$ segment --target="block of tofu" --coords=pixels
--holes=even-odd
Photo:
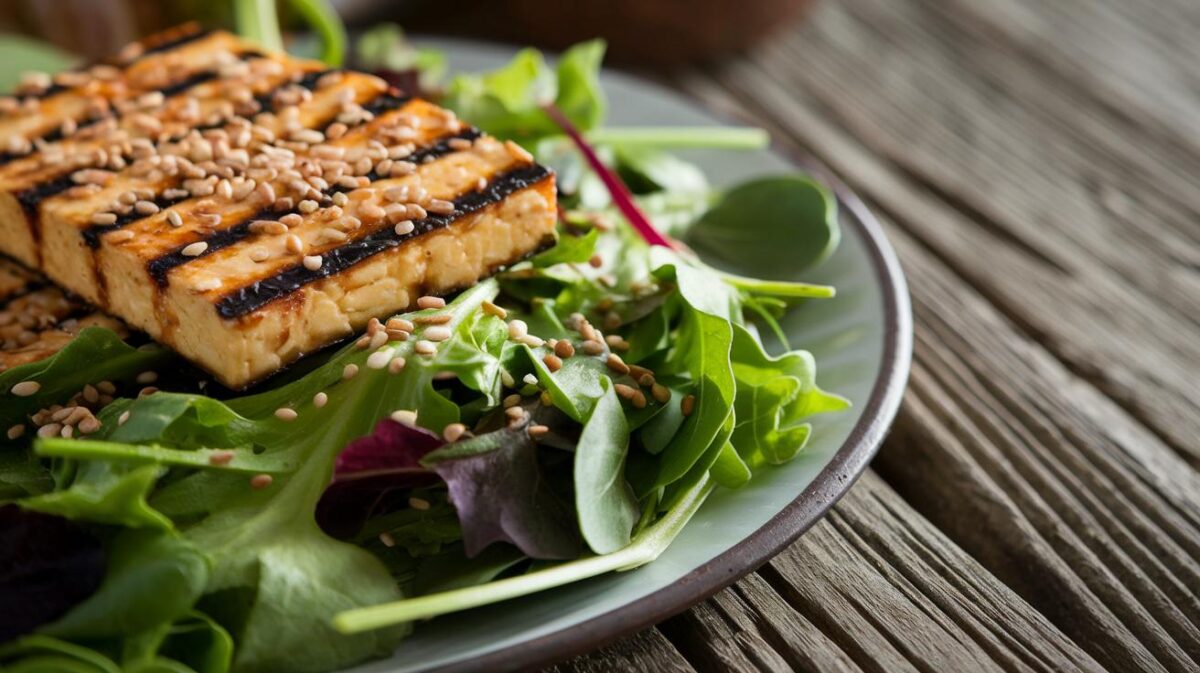
[[[81,129],[69,127],[0,165],[0,251],[39,269],[57,283],[181,353],[230,388],[243,387],[324,346],[350,336],[369,322],[412,307],[418,296],[460,290],[554,242],[556,215],[554,175],[518,146],[488,137],[431,102],[404,97],[373,75],[324,69],[313,63],[260,52],[221,32],[190,39],[157,40],[170,47],[144,51],[128,68],[184,50],[176,69],[207,73],[219,61],[216,76],[154,100],[155,107],[110,107],[111,116]],[[0,119],[0,145],[20,150],[21,141],[6,140],[6,116]],[[65,90],[39,100],[43,104],[73,92]],[[206,48],[227,54],[221,57],[197,55]],[[17,101],[18,114],[31,104]]]
[[[90,326],[101,326],[111,329],[124,337],[128,331],[120,322],[102,315],[78,300],[47,284],[42,278],[11,262],[0,258],[0,372],[49,357],[63,348],[84,328]]]

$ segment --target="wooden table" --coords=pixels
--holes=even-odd
[[[681,74],[674,83],[718,108],[770,129],[781,145],[813,153],[856,189],[883,220],[907,270],[916,321],[914,369],[901,414],[872,468],[826,518],[766,566],[682,615],[558,667],[556,671],[960,671],[1029,670],[1200,671],[1200,158],[1200,4],[1193,0],[824,0],[808,22],[734,61]]]

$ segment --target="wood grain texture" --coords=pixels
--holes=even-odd
[[[1200,671],[1200,214],[1200,42],[1200,5],[1189,1],[1007,0],[844,0],[822,3],[811,22],[737,60],[679,73],[673,83],[722,111],[768,128],[784,147],[811,152],[856,190],[883,218],[909,276],[916,326],[914,373],[900,416],[873,469],[821,523],[757,573],[658,628],[697,671],[806,670],[827,671],[1053,670]]]

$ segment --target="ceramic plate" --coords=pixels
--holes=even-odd
[[[773,151],[750,152],[695,152],[683,155],[699,163],[716,186],[755,176],[803,169],[813,173],[838,192],[843,238],[837,253],[819,267],[804,272],[803,280],[836,285],[837,298],[810,302],[789,313],[784,325],[793,346],[814,352],[821,386],[853,401],[851,411],[821,417],[806,451],[788,465],[761,470],[744,490],[714,492],[680,536],[656,562],[626,573],[612,574],[535,595],[422,623],[390,659],[374,661],[351,669],[355,673],[409,673],[433,671],[493,671],[540,666],[584,652],[621,635],[639,630],[681,611],[749,573],[811,526],[851,485],[873,455],[897,409],[910,364],[912,328],[907,292],[899,264],[877,221],[854,196],[804,159],[797,161]],[[723,125],[696,103],[666,89],[620,73],[606,72],[602,81],[609,99],[609,125]],[[511,57],[512,49],[451,40],[422,41],[449,54],[452,72],[494,69]],[[742,272],[753,275],[754,260],[746,258]]]

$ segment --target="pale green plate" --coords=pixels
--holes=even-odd
[[[897,410],[911,360],[911,316],[905,281],[895,256],[876,221],[852,194],[818,173],[818,177],[835,188],[840,200],[843,240],[834,257],[803,274],[803,280],[836,285],[837,298],[811,302],[790,313],[784,325],[793,346],[812,350],[818,361],[818,379],[822,387],[850,398],[855,406],[848,412],[821,417],[804,454],[785,466],[763,470],[741,491],[716,491],[666,553],[654,563],[627,573],[613,574],[517,600],[421,623],[391,658],[355,667],[353,673],[404,673],[420,671],[492,671],[531,667],[566,658],[675,614],[756,568],[807,528],[848,489],[870,460]],[[722,125],[693,101],[644,81],[609,71],[603,82],[610,99],[610,125]],[[773,151],[694,153],[687,157],[699,162],[715,184],[726,184],[753,176],[797,170],[798,163]],[[425,41],[450,54],[452,72],[492,69],[509,58],[513,50],[457,41]],[[754,276],[754,260],[747,259],[741,272]]]

